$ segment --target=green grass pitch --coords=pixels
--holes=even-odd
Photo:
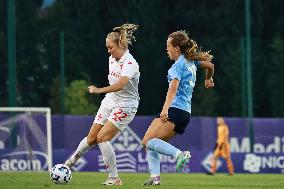
[[[121,189],[125,188],[129,189],[148,188],[154,188],[150,186],[146,187],[141,185],[148,178],[149,174],[131,173],[120,173],[120,176],[123,182],[123,186],[103,186],[99,184],[104,181],[105,181],[107,174],[103,173],[89,172],[74,172],[71,182],[65,185],[59,185],[53,184],[49,177],[49,173],[45,172],[0,172],[0,189],[43,189],[41,188],[49,189],[57,188],[66,189],[92,189],[116,187]],[[284,174],[236,174],[233,176],[229,176],[226,174],[217,174],[213,176],[209,176],[204,174],[161,174],[161,185],[155,188],[168,189],[183,189],[187,188],[192,189],[235,189],[233,188],[242,189],[284,189]]]

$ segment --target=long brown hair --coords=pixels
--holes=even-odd
[[[196,42],[188,37],[188,33],[187,35],[186,31],[180,30],[182,31],[177,31],[170,34],[170,35],[167,37],[172,39],[171,44],[172,42],[173,47],[179,47],[181,51],[182,54],[184,54],[186,59],[189,60],[210,61],[214,58],[212,57],[214,56],[210,55],[210,51],[202,51],[201,48],[199,48]]]
[[[137,30],[139,26],[134,24],[130,24],[128,23],[126,24],[122,24],[124,25],[113,28],[113,31],[107,35],[107,38],[111,39],[114,42],[120,47],[124,49],[128,49],[128,45],[132,45],[132,42],[135,41],[136,41],[134,35],[133,37],[133,32]]]

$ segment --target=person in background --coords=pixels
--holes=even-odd
[[[133,119],[137,111],[139,100],[138,85],[140,76],[139,65],[130,53],[128,47],[135,39],[133,32],[138,29],[138,25],[132,24],[126,24],[114,28],[113,31],[108,34],[106,38],[106,45],[108,52],[110,55],[108,63],[109,63],[109,75],[108,73],[109,86],[99,88],[93,85],[88,87],[89,93],[93,94],[106,93],[106,94],[97,113],[91,128],[87,136],[82,140],[74,153],[64,164],[70,167],[75,165],[78,159],[84,155],[90,148],[99,143],[99,147],[102,153],[103,159],[109,173],[109,176],[103,185],[122,185],[122,182],[118,175],[116,164],[116,158],[113,147],[109,141],[119,132],[125,128]]]
[[[234,167],[231,158],[230,148],[229,139],[229,129],[226,123],[225,122],[224,118],[220,117],[218,117],[217,120],[217,140],[215,145],[214,152],[212,160],[212,164],[210,172],[207,173],[210,175],[214,175],[216,172],[217,166],[217,162],[220,157],[224,158],[226,162],[229,173],[229,175],[233,175],[234,173]]]

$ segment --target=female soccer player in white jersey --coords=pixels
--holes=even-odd
[[[138,28],[138,25],[130,24],[125,24],[119,27],[115,27],[112,32],[107,35],[106,40],[106,45],[109,55],[110,53],[109,62],[109,75],[108,73],[109,86],[100,88],[93,85],[88,87],[90,93],[106,93],[106,94],[97,113],[92,126],[87,136],[80,143],[76,151],[65,163],[67,166],[72,167],[80,157],[84,155],[88,150],[96,144],[98,144],[102,153],[104,161],[109,171],[109,178],[102,184],[107,185],[122,185],[121,179],[118,176],[116,165],[116,159],[114,151],[109,141],[120,131],[124,129],[133,119],[137,111],[139,101],[138,86],[140,74],[139,69],[139,65],[130,53],[128,49],[128,45],[131,45],[135,38],[132,33]]]
[[[205,68],[206,70],[205,87],[209,88],[214,86],[212,77],[214,72],[214,66],[211,62],[212,56],[207,52],[202,52],[198,47],[195,41],[191,40],[185,31],[177,31],[169,35],[167,41],[167,52],[170,59],[175,61],[174,63],[168,71],[168,77],[169,86],[166,98],[161,112],[159,116],[153,120],[146,133],[141,144],[146,148],[149,168],[151,174],[150,179],[145,182],[144,185],[160,185],[160,161],[159,154],[162,154],[176,157],[177,160],[176,171],[181,172],[189,160],[191,156],[189,151],[181,151],[167,142],[177,134],[183,134],[190,120],[191,110],[191,102],[192,94],[196,79],[196,71],[198,67]]]

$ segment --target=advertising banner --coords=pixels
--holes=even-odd
[[[282,173],[284,170],[284,119],[253,119],[255,140],[254,147],[254,154],[250,153],[250,146],[248,122],[246,119],[234,118],[224,118],[229,127],[230,133],[229,141],[231,146],[232,158],[236,172],[245,173]],[[210,170],[212,155],[216,140],[217,134],[217,129],[216,118],[202,117],[193,117],[186,130],[183,135],[178,135],[169,142],[182,150],[190,150],[192,157],[188,166],[184,172],[206,172]],[[127,128],[113,138],[111,142],[115,150],[117,158],[117,164],[119,172],[147,172],[148,168],[146,154],[141,145],[141,141],[147,129],[151,123],[154,117],[150,116],[136,116]],[[54,152],[54,159],[55,163],[60,163],[70,156],[77,147],[80,142],[88,133],[93,121],[93,117],[75,117],[65,116],[62,121],[62,117],[55,117],[54,120],[59,124],[53,123],[54,146],[60,147],[58,153]],[[96,171],[105,172],[105,167],[98,146],[96,146],[91,150],[81,159],[76,168],[79,171]],[[175,158],[161,155],[161,172],[175,172],[175,167],[176,163]],[[220,158],[217,164],[218,172],[227,172],[226,162]],[[57,133],[56,127],[61,128],[63,124],[64,129]],[[64,144],[64,150],[62,150],[62,144]]]
[[[47,130],[46,121],[46,117],[42,114],[18,113],[8,113],[4,114],[0,114],[0,170],[5,171],[34,171],[47,170],[48,168]]]
[[[229,127],[230,133],[229,141],[231,146],[231,154],[236,173],[284,173],[284,119],[278,119],[256,118],[253,120],[255,141],[254,142],[254,153],[250,153],[250,145],[248,120],[239,118],[224,118]],[[32,123],[33,127],[25,127],[21,126],[18,130],[18,143],[16,148],[11,145],[11,126],[7,127],[7,121],[0,120],[0,171],[17,170],[47,170],[46,159],[46,127],[42,126],[46,121],[42,118],[32,118],[36,121],[29,120],[29,122],[19,121],[17,124],[27,125]],[[217,134],[217,129],[216,118],[206,117],[192,117],[190,122],[184,134],[176,136],[168,142],[182,150],[190,150],[192,157],[188,166],[184,172],[206,172],[210,170],[212,158],[213,149],[215,145]],[[117,161],[118,172],[147,172],[148,170],[146,153],[141,144],[144,134],[154,118],[153,116],[136,116],[129,126],[113,138],[111,142],[115,150]],[[94,117],[90,116],[58,116],[54,115],[52,118],[52,136],[53,164],[63,163],[76,149],[81,140],[87,135],[92,124]],[[106,169],[98,146],[94,146],[85,156],[81,158],[75,167],[75,171],[88,171],[105,172]],[[161,155],[161,173],[175,172],[176,159],[172,157]],[[222,159],[219,159],[217,165],[217,172],[227,172],[226,162]]]

